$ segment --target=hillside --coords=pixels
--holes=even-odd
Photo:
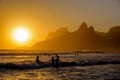
[[[113,27],[108,31],[110,32],[104,33],[104,36],[103,36],[99,34],[95,32],[97,31],[95,31],[93,26],[88,27],[86,23],[85,22],[81,24],[78,30],[77,30],[73,32],[69,32],[65,34],[55,37],[51,37],[50,39],[46,39],[45,41],[41,41],[32,46],[31,50],[32,49],[47,50],[57,50],[66,51],[81,50],[101,50],[108,51],[115,50],[115,49],[116,45],[117,47],[116,49],[119,50],[120,48],[120,36],[119,32],[120,30],[119,28],[120,26],[114,27],[115,29],[113,29]],[[117,27],[117,34],[116,31],[114,31]],[[112,35],[113,34],[115,35]]]
[[[46,40],[47,40],[61,36],[66,34],[70,33],[67,28],[61,28],[59,29],[55,32],[51,32],[47,35]]]

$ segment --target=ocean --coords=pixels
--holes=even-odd
[[[71,54],[59,54],[60,60],[60,65],[59,69],[53,68],[52,67],[50,61],[52,56],[53,57],[56,55],[39,55],[41,63],[36,63],[35,60],[37,55],[0,55],[0,80],[120,80],[120,53],[80,53],[79,55]]]

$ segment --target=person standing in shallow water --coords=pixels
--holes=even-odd
[[[36,63],[40,63],[39,56],[36,56]]]
[[[51,60],[52,65],[53,69],[55,66],[55,60],[53,56]]]
[[[56,55],[55,64],[55,66],[58,70],[59,68],[59,62],[60,60],[58,55]]]

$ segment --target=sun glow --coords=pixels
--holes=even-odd
[[[28,41],[30,37],[30,35],[29,31],[25,28],[19,28],[15,29],[13,33],[13,37],[15,41],[20,43],[24,43]]]

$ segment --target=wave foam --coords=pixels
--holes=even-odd
[[[21,64],[11,63],[0,63],[0,68],[11,69],[37,69],[46,67],[50,67],[53,65],[51,63],[43,62],[39,63],[30,63],[24,64],[26,63]],[[99,65],[112,64],[120,64],[120,63],[119,59],[118,61],[91,61],[77,62],[60,62],[60,67],[73,66],[90,66]]]

